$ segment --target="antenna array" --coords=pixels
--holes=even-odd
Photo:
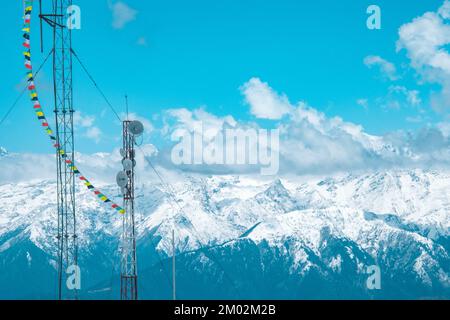
[[[144,129],[142,124],[138,121],[133,121],[125,120],[123,123],[123,147],[121,150],[123,170],[117,174],[117,185],[121,188],[124,201],[124,206],[125,212],[123,215],[123,224],[121,240],[121,300],[137,300],[138,296],[137,281],[136,241],[135,218],[134,210],[135,206],[134,202],[135,196],[134,184],[136,159],[135,158],[135,137],[141,135]]]

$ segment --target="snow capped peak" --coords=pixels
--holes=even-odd
[[[283,184],[280,179],[275,179],[269,186],[266,190],[256,195],[255,198],[259,205],[270,208],[269,211],[276,212],[281,212],[286,213],[297,209],[300,207],[297,202],[297,201],[286,188]]]
[[[168,256],[171,255],[171,233],[175,230],[176,252],[192,252],[206,246],[220,246],[246,240],[258,245],[266,244],[289,256],[293,263],[292,270],[303,274],[320,259],[333,270],[342,273],[351,256],[380,257],[380,252],[391,252],[402,260],[401,248],[410,247],[415,250],[407,257],[412,261],[402,261],[409,266],[415,266],[414,272],[420,278],[429,275],[430,265],[446,277],[438,262],[448,260],[448,253],[441,243],[447,243],[450,229],[450,200],[446,194],[450,186],[450,174],[419,170],[403,170],[372,173],[298,182],[293,179],[279,179],[269,182],[255,178],[227,176],[191,177],[172,184],[174,200],[166,185],[150,184],[140,185],[136,191],[136,223],[139,246],[152,247]],[[27,240],[51,256],[55,255],[55,182],[51,181],[34,182],[0,185],[0,251],[5,252]],[[99,243],[108,243],[115,251],[121,230],[121,217],[103,207],[84,188],[79,188],[77,197],[79,241],[84,254],[90,253],[91,247]],[[116,186],[105,186],[105,192],[112,195],[118,194]],[[30,251],[30,256],[34,265],[36,253]],[[423,254],[424,250],[428,253],[425,260]]]
[[[289,192],[285,187],[281,181],[280,179],[275,179],[270,185],[264,192],[265,195],[272,197],[270,198],[285,197],[290,197]]]
[[[8,151],[3,147],[0,146],[0,157],[3,157],[8,155]]]

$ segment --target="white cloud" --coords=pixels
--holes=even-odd
[[[0,172],[0,184],[11,183],[18,183],[26,181],[39,180],[56,180],[56,165],[55,154],[8,153],[10,154],[0,157],[0,165],[2,169]],[[95,153],[91,154],[75,153],[75,163],[80,170],[94,185],[99,186],[105,183],[115,183],[116,173],[122,169],[121,162],[122,158],[118,148],[109,153]],[[141,150],[148,156],[155,156],[157,153],[156,148],[152,145],[143,144],[136,153],[136,166],[139,176],[139,181],[148,181],[157,179],[146,161]],[[77,186],[84,188],[83,183],[77,183]]]
[[[333,172],[343,170],[357,170],[371,165],[371,156],[372,150],[365,147],[370,145],[370,136],[364,133],[362,127],[344,121],[338,117],[328,118],[322,113],[304,103],[299,103],[293,115],[289,120],[281,125],[282,134],[281,135],[280,150],[283,158],[282,165],[285,172],[291,170],[295,173],[300,174],[306,174],[324,172]]]
[[[424,121],[424,119],[419,115],[415,116],[410,117],[412,116],[410,116],[406,117],[406,121],[410,123],[420,123]]]
[[[205,136],[205,141],[214,138],[220,130],[222,130],[225,126],[234,127],[238,124],[232,116],[219,117],[206,111],[202,108],[191,111],[185,108],[180,108],[178,109],[171,109],[167,110],[165,119],[166,125],[164,132],[165,134],[169,134],[169,125],[172,130],[186,130],[193,133],[203,133]],[[174,124],[169,124],[170,119],[176,120]]]
[[[369,68],[371,68],[375,66],[379,68],[383,76],[384,76],[389,79],[389,80],[394,81],[399,79],[395,65],[379,56],[375,56],[371,55],[364,58],[364,64]]]
[[[322,113],[302,102],[293,105],[289,103],[287,97],[281,99],[267,84],[263,84],[265,94],[258,96],[258,102],[264,105],[282,102],[286,115],[276,128],[280,130],[280,168],[283,173],[290,173],[303,174],[365,168],[376,161],[370,157],[376,157],[371,149],[377,138],[365,134],[362,127],[354,124],[345,122],[338,117],[328,118]],[[173,132],[177,130],[186,130],[199,134],[203,131],[202,140],[204,144],[210,143],[219,132],[226,126],[243,129],[253,128],[258,129],[258,124],[246,122],[237,122],[232,116],[218,117],[200,108],[193,111],[182,108],[167,111],[167,116],[175,119],[175,123],[166,126],[166,130]],[[227,173],[242,173],[242,166],[238,169],[233,167],[222,167]],[[189,170],[210,172],[212,168],[195,166],[191,168],[183,168]],[[253,83],[258,85],[263,83],[253,77]],[[242,90],[243,95],[248,95],[248,91]]]
[[[89,127],[91,127],[95,121],[95,116],[89,115],[85,115],[82,113],[78,111],[74,113],[73,118],[74,126],[78,126],[86,128]]]
[[[406,49],[408,56],[411,60],[413,67],[420,70],[424,68],[430,67],[434,69],[439,69],[446,72],[450,72],[450,54],[442,47],[450,43],[450,26],[445,21],[442,16],[435,12],[427,12],[422,16],[414,19],[413,21],[402,26],[399,31],[399,38],[397,45],[397,50]],[[445,4],[448,5],[448,0]]]
[[[422,111],[422,101],[420,91],[416,90],[409,89],[404,86],[398,85],[389,85],[386,95],[375,99],[374,104],[384,109],[392,109],[399,110],[403,108],[414,108],[418,111]]]
[[[439,8],[438,12],[441,17],[445,19],[450,19],[450,1],[446,0],[443,5]]]
[[[0,158],[0,162],[2,170],[0,172],[0,184],[11,183],[18,183],[24,181],[53,179],[56,175],[55,155],[32,154],[26,153],[19,154],[9,153],[8,155]]]
[[[409,92],[408,90],[407,97],[408,101],[412,106],[416,106],[421,104],[421,99],[419,95],[420,94],[418,90],[410,90]]]
[[[444,136],[444,137],[449,138],[450,136],[450,122],[442,122],[437,125],[437,126]]]
[[[361,99],[357,99],[356,103],[360,106],[364,108],[366,110],[367,110],[369,106],[368,103],[368,99],[362,98]]]
[[[291,106],[287,98],[284,94],[280,95],[273,90],[268,84],[263,82],[258,78],[252,78],[240,88],[242,93],[244,94],[245,100],[250,106],[251,110],[250,109],[251,114],[258,118],[276,120],[280,119],[285,115],[291,112]]]
[[[448,19],[450,18],[450,1],[446,0],[437,12],[428,12],[399,28],[399,38],[397,42],[397,51],[405,49],[411,65],[422,77],[424,81],[441,84],[442,88],[442,92],[433,94],[431,98],[432,106],[437,110],[443,110],[450,107],[450,93],[450,55],[446,48],[450,43],[450,27]]]
[[[96,117],[92,115],[85,114],[79,111],[74,113],[73,120],[76,131],[81,130],[81,135],[87,138],[92,140],[96,143],[99,143],[101,141],[102,133],[101,129],[97,126],[95,126]]]
[[[109,1],[109,7],[112,12],[113,21],[112,24],[113,28],[117,29],[121,29],[125,27],[128,23],[135,20],[138,13],[138,11],[130,7],[125,3],[121,1],[115,2],[117,3],[111,3],[113,2]]]
[[[94,126],[89,128],[88,128],[85,134],[86,137],[93,140],[97,143],[99,143],[101,138],[102,132],[98,127]]]
[[[403,86],[397,86],[390,86],[389,89],[389,93],[393,95],[398,94],[402,96],[406,100],[407,104],[414,107],[420,105],[422,101],[421,100],[419,91],[415,90],[410,90]]]

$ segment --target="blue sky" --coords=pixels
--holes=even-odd
[[[82,30],[74,30],[74,48],[118,111],[124,111],[124,93],[129,95],[130,110],[152,122],[155,129],[162,126],[161,117],[167,109],[184,108],[194,110],[203,107],[206,111],[219,117],[230,115],[240,122],[254,121],[264,126],[273,126],[273,120],[254,118],[240,88],[252,78],[258,78],[280,95],[285,94],[293,105],[302,100],[328,117],[339,116],[345,121],[361,125],[368,134],[380,135],[399,130],[412,130],[446,121],[445,113],[434,112],[430,104],[430,93],[440,90],[439,82],[422,81],[405,50],[396,51],[396,43],[399,39],[399,28],[428,11],[437,11],[444,0],[410,1],[366,0],[319,0],[306,2],[297,0],[233,1],[145,1],[131,0],[115,1],[99,0],[93,1],[79,0],[74,2],[82,9]],[[74,66],[75,107],[83,116],[77,128],[77,149],[82,152],[110,151],[119,145],[120,126],[109,111],[107,106],[75,61]],[[9,1],[1,6],[4,14],[0,23],[0,37],[2,41],[0,60],[2,75],[0,82],[0,114],[3,115],[19,93],[23,76],[21,37],[22,1]],[[53,151],[35,119],[28,99],[24,97],[6,122],[0,126],[0,145],[11,151],[20,152],[49,153]],[[49,63],[37,82],[44,107],[51,115],[51,71]],[[382,30],[369,30],[366,26],[366,9],[371,4],[378,4],[382,11]],[[39,51],[37,16],[35,10],[32,41],[34,65],[38,65],[44,57]],[[380,69],[381,63],[363,63],[366,57],[379,57],[395,67],[395,75],[390,77]],[[412,106],[405,92],[416,92],[420,102]],[[155,130],[148,141],[158,145],[160,134]],[[114,17],[114,8],[126,8],[130,11],[130,22],[120,9]],[[91,130],[93,126],[99,130],[100,136]],[[51,40],[47,32],[46,41]]]

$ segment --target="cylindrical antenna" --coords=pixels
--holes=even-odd
[[[126,108],[126,116],[128,122],[129,119],[129,111],[128,102],[128,98],[127,94],[125,94]]]

